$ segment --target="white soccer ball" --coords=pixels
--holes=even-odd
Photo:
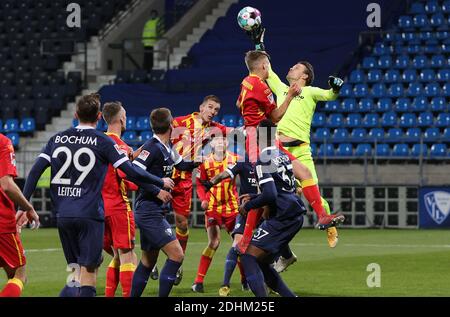
[[[237,16],[237,20],[238,24],[242,29],[246,31],[250,31],[256,28],[261,25],[262,20],[261,19],[261,14],[259,10],[255,8],[247,6],[240,10],[240,11]]]

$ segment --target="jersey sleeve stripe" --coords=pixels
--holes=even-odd
[[[180,163],[182,163],[180,162],[184,159],[180,156],[179,155],[177,159],[174,163],[174,165],[176,165]]]
[[[51,162],[51,160],[50,156],[44,153],[40,153],[38,157],[44,158],[45,159],[49,162]]]
[[[133,165],[134,164],[144,170],[147,170],[147,167],[143,164],[137,161],[133,161]]]
[[[116,168],[118,167],[126,161],[129,160],[128,157],[124,156],[126,157],[124,157],[121,159],[120,159],[113,164],[113,167]]]
[[[263,185],[262,184],[270,182],[274,182],[274,179],[272,178],[268,178],[261,180],[259,183],[259,185]]]
[[[230,169],[226,169],[225,172],[226,172],[231,176],[229,177],[234,178],[234,174],[233,173]]]

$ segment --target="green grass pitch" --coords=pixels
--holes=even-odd
[[[291,247],[299,260],[282,274],[283,280],[300,296],[450,296],[449,271],[450,255],[449,232],[442,230],[409,230],[339,229],[340,241],[336,249],[330,249],[327,245],[325,233],[317,230],[303,229],[291,243]],[[23,296],[57,296],[67,277],[66,266],[56,229],[41,229],[37,231],[26,230],[22,231],[22,240],[26,250],[27,262],[28,282],[25,286]],[[184,278],[181,284],[173,289],[172,296],[218,296],[218,290],[221,284],[225,257],[231,244],[229,237],[222,231],[222,243],[214,258],[205,281],[205,294],[194,294],[190,289],[195,276],[200,254],[206,243],[206,232],[202,229],[191,229],[191,233],[184,265]],[[381,287],[369,288],[366,282],[368,275],[367,266],[371,263],[378,263],[381,268]],[[105,254],[105,260],[99,272],[97,292],[99,296],[104,296],[105,269],[110,260],[109,256]],[[239,274],[237,268],[232,279],[231,296],[251,296],[251,293],[240,291]],[[156,296],[157,282],[150,280],[145,292],[145,296]],[[161,269],[166,255],[161,254],[157,264]],[[3,273],[0,277],[0,286],[5,284],[6,278]]]

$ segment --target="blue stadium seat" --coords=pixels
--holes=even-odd
[[[418,128],[409,128],[406,132],[404,139],[405,142],[411,142],[409,143],[415,142],[419,142],[422,134],[420,129]]]
[[[440,132],[438,128],[432,127],[429,128],[428,127],[424,133],[424,137],[423,138],[424,142],[434,142],[440,139]]]
[[[392,111],[391,111],[383,113],[381,119],[381,126],[384,127],[393,127],[397,125],[398,118],[396,113]]]
[[[378,42],[374,45],[373,54],[379,56],[389,54],[391,53],[389,47],[387,46],[382,42]]]
[[[411,113],[404,113],[400,118],[399,126],[408,128],[411,127],[415,127],[417,124],[417,118],[415,114]]]
[[[415,82],[411,82],[413,83],[410,83],[406,92],[407,96],[413,97],[420,96],[423,94],[423,87],[421,83]]]
[[[412,67],[418,69],[420,69],[428,67],[428,60],[426,56],[424,55],[418,55],[414,57],[412,61]]]
[[[437,117],[435,122],[435,126],[437,127],[441,127],[445,128],[450,126],[450,113],[440,113]]]
[[[406,69],[409,65],[410,64],[409,57],[406,55],[399,55],[396,59],[394,63],[394,67],[398,69]]]
[[[125,131],[123,134],[122,138],[127,144],[131,146],[136,144],[140,141],[139,140],[137,133],[134,131]]]
[[[393,148],[392,153],[391,155],[395,157],[408,157],[409,155],[409,148],[407,144],[401,143],[399,144],[395,144]]]
[[[390,98],[382,98],[381,97],[375,106],[375,111],[378,112],[386,112],[391,110],[392,108],[392,99]]]
[[[356,128],[361,126],[362,124],[362,118],[360,114],[358,113],[350,113],[347,117],[345,124],[347,127],[352,128]]]
[[[342,114],[338,113],[334,113],[329,116],[328,122],[327,126],[330,127],[334,128],[343,126],[345,120]]]
[[[350,141],[358,143],[364,142],[366,140],[367,134],[366,130],[362,128],[355,128],[351,133],[349,139]]]
[[[318,156],[321,157],[333,157],[335,154],[334,146],[331,144],[321,144],[318,151]]]
[[[382,157],[387,157],[391,155],[391,151],[389,145],[387,144],[378,144],[377,143],[375,152],[377,156]]]
[[[431,57],[430,66],[433,68],[443,68],[447,63],[446,58],[442,55],[434,55]]]
[[[126,122],[126,129],[129,130],[135,130],[136,128],[136,118],[133,116],[128,116]]]
[[[327,128],[318,128],[314,134],[313,137],[314,141],[320,143],[325,143],[325,141],[330,139],[331,137],[331,133],[329,129]]]
[[[419,77],[421,82],[431,82],[435,80],[436,79],[436,75],[434,71],[435,70],[429,69],[425,69],[421,71]]]
[[[390,128],[386,134],[385,141],[386,142],[393,143],[400,142],[403,138],[403,133],[402,129],[398,128]]]
[[[384,84],[382,83],[375,83],[372,87],[371,94],[376,98],[381,98],[387,95],[387,90]]]
[[[442,11],[445,13],[450,13],[450,0],[445,0],[443,3],[442,7]]]
[[[414,14],[418,14],[425,13],[425,11],[424,4],[420,2],[413,2],[411,5],[411,7],[410,12]]]
[[[398,22],[398,26],[403,29],[409,29],[413,28],[413,21],[411,17],[406,15],[407,16],[403,15],[404,16],[400,16]]]
[[[369,90],[367,85],[365,84],[356,84],[353,89],[353,96],[360,98],[367,96]]]
[[[430,110],[434,112],[443,112],[447,110],[447,105],[446,101],[444,97],[434,97],[431,101]]]
[[[35,119],[33,118],[23,118],[20,124],[20,131],[23,132],[29,133],[30,132],[34,132],[36,129]]]
[[[351,144],[349,143],[342,143],[338,145],[336,152],[336,156],[347,157],[353,156],[353,148]]]
[[[380,67],[382,69],[386,69],[391,68],[393,63],[390,55],[384,55],[386,56],[381,56],[378,60],[378,67]],[[381,73],[380,76],[381,78]]]
[[[350,84],[344,84],[341,89],[340,92],[340,97],[351,97],[353,94],[353,86]]]
[[[437,77],[436,75],[438,81],[442,81],[446,82],[450,81],[450,69],[440,69],[439,71],[438,69]],[[450,45],[449,46],[450,48]]]
[[[348,130],[344,128],[338,128],[334,130],[332,138],[331,137],[332,142],[337,143],[345,142],[348,141],[349,135]]]
[[[394,69],[390,69],[388,70],[387,70],[384,76],[384,81],[387,83],[394,83],[399,81],[400,79],[400,73],[398,70]]]
[[[430,112],[423,112],[419,114],[418,119],[418,126],[421,127],[425,127],[432,126],[433,124],[433,114]]]
[[[438,2],[436,1],[428,1],[425,5],[425,12],[428,13],[434,13],[440,10],[440,6]]]
[[[7,119],[5,122],[3,129],[3,131],[7,133],[14,132],[19,132],[20,130],[19,121],[16,119]]]
[[[323,110],[327,112],[335,112],[340,111],[340,105],[339,101],[335,100],[333,101],[329,101],[324,104]],[[344,101],[346,100],[345,98]]]
[[[235,115],[227,114],[229,115],[224,115],[221,121],[222,124],[228,127],[236,127],[237,125],[237,120]]]
[[[420,28],[422,29],[427,27],[428,25],[429,27],[429,22],[427,16],[424,14],[417,14],[419,15],[415,15],[413,19],[413,24],[416,28]]]
[[[137,118],[135,125],[135,129],[138,131],[142,131],[149,130],[151,129],[149,119],[149,117],[145,116],[141,116]]]
[[[411,150],[411,155],[416,158],[421,156],[422,154],[422,157],[427,157],[428,155],[428,146],[425,144],[421,144],[415,143],[417,144],[413,144]]]
[[[370,82],[379,82],[381,80],[382,76],[382,71],[379,69],[371,69],[367,74],[367,81]]]
[[[395,111],[400,112],[406,112],[411,111],[411,106],[410,99],[408,98],[398,98],[396,102],[395,103]]]
[[[412,69],[406,69],[402,74],[402,81],[406,83],[409,83],[417,81],[417,74],[416,70]]]
[[[388,90],[387,95],[387,96],[396,98],[400,97],[404,95],[404,90],[403,85],[398,83],[393,83],[395,84],[391,84]]]
[[[368,69],[375,68],[377,64],[377,60],[373,57],[365,57],[363,60],[362,64],[362,68],[364,69]]]
[[[371,112],[374,107],[374,103],[372,98],[364,98],[359,101],[358,106],[356,110],[358,112],[362,112],[364,113]]]
[[[321,127],[325,126],[326,121],[326,117],[325,114],[319,112],[315,112],[317,113],[314,113],[312,121],[312,127]]]
[[[72,121],[72,127],[74,127],[78,126],[79,122],[78,120],[74,118]]]
[[[311,153],[313,157],[316,157],[318,155],[317,150],[318,152],[317,145],[318,144],[312,143],[314,144],[310,144],[311,149]]]
[[[442,90],[443,95],[447,97],[450,97],[450,83],[447,82],[443,87]]]
[[[239,116],[238,123],[238,125],[236,126],[240,127],[244,126],[244,120],[242,116]]]
[[[442,143],[432,144],[430,151],[430,158],[437,158],[446,157],[448,152],[447,145]]]
[[[374,113],[370,113],[366,114],[363,120],[362,126],[366,128],[369,128],[378,126],[379,116],[378,114]]]
[[[142,131],[140,135],[141,140],[145,143],[146,141],[150,140],[153,136],[153,135],[152,131]]]
[[[360,83],[364,81],[365,77],[365,75],[363,71],[358,69],[357,70],[353,70],[350,75],[349,80],[350,83]]]
[[[372,156],[372,145],[367,143],[360,143],[362,144],[358,144],[355,151],[355,156],[359,157],[370,156],[368,157]]]
[[[449,143],[450,141],[450,127],[446,128],[445,128],[443,133],[441,137],[442,142],[446,142]]]
[[[343,100],[341,104],[341,108],[340,110],[345,113],[352,112],[354,112],[356,109],[356,100],[353,98],[347,98]]]
[[[423,96],[419,96],[415,98],[414,99],[411,105],[411,109],[410,110],[414,112],[422,112],[427,110],[428,108],[428,98]]]
[[[5,137],[7,137],[11,140],[13,147],[17,148],[19,145],[20,141],[20,137],[18,133],[9,133],[5,135],[7,136]]]

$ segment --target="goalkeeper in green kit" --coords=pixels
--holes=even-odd
[[[281,145],[297,158],[300,162],[308,168],[313,176],[313,180],[302,181],[300,185],[304,188],[310,185],[312,181],[318,184],[318,180],[311,152],[310,143],[310,132],[313,115],[318,101],[330,101],[336,99],[343,84],[343,80],[336,77],[330,76],[328,82],[332,89],[326,90],[311,86],[314,79],[314,73],[312,65],[304,60],[291,67],[286,77],[289,85],[283,83],[270,67],[269,72],[269,76],[266,81],[272,92],[276,95],[277,105],[282,104],[285,99],[290,86],[295,83],[301,88],[301,94],[295,97],[291,102],[286,112],[277,125],[278,137]],[[248,33],[254,43],[257,50],[264,51],[264,38],[265,28],[261,26]],[[327,237],[329,246],[334,248],[338,241],[338,234],[335,226],[327,228]],[[321,197],[322,205],[327,213],[330,214],[330,208],[327,202]],[[343,221],[343,217],[339,218]]]

